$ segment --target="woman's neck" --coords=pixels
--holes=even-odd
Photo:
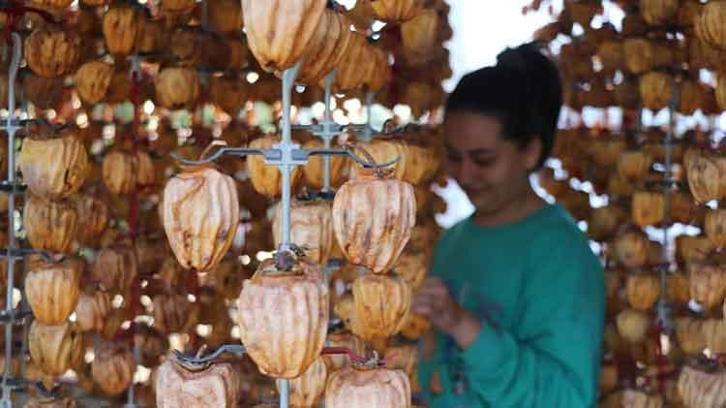
[[[514,200],[508,205],[496,211],[483,213],[485,212],[476,211],[472,219],[475,224],[484,227],[494,227],[514,223],[523,219],[545,206],[546,202],[542,199],[529,187],[526,192],[520,197]]]

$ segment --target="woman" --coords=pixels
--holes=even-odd
[[[561,103],[561,84],[556,66],[531,43],[500,53],[497,65],[465,75],[447,101],[444,126],[447,152],[447,170],[465,191],[476,208],[475,214],[447,230],[436,246],[431,268],[431,276],[414,300],[413,311],[429,318],[437,330],[434,346],[424,346],[418,377],[430,407],[536,407],[549,408],[590,407],[595,405],[604,320],[604,286],[601,265],[590,249],[587,239],[562,207],[545,203],[532,189],[528,176],[543,165],[552,150]]]

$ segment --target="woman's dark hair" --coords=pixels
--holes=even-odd
[[[524,148],[534,137],[540,137],[542,144],[542,152],[537,168],[541,167],[549,156],[553,148],[562,99],[561,81],[558,70],[554,63],[540,51],[536,44],[528,43],[513,49],[508,49],[499,54],[497,65],[481,69],[465,75],[448,98],[446,108],[447,112],[466,112],[494,116],[500,121],[502,128],[502,137]]]

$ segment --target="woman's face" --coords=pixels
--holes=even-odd
[[[492,116],[474,113],[458,112],[449,112],[446,117],[444,125],[446,149],[446,169],[450,176],[455,179],[467,194],[479,213],[486,214],[497,213],[525,196],[529,188],[529,170],[535,167],[539,159],[541,144],[537,137],[530,144],[523,148],[501,136],[501,125],[498,119]]]

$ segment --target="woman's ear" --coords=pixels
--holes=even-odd
[[[542,141],[540,135],[534,135],[526,146],[524,152],[525,165],[529,172],[534,172],[539,164],[543,149]]]

